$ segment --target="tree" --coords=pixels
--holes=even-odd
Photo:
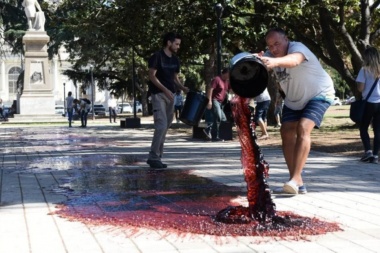
[[[349,86],[351,90],[354,94],[358,94],[356,86],[355,78],[360,69],[362,62],[361,54],[367,44],[378,45],[379,31],[379,8],[380,1],[374,1],[370,6],[370,1],[366,0],[355,1],[355,0],[331,0],[325,1],[319,0],[299,1],[264,1],[254,1],[255,9],[255,13],[242,12],[237,9],[233,9],[235,15],[240,16],[247,16],[251,17],[252,24],[257,24],[257,20],[263,21],[268,27],[277,26],[283,27],[288,31],[291,38],[302,42],[306,45],[325,63],[337,71],[342,78]],[[255,32],[258,34],[262,33],[262,27],[255,25]],[[258,6],[260,6],[260,12],[258,12]]]

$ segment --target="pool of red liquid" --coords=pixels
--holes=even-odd
[[[237,98],[234,102],[232,109],[237,128],[242,149],[242,165],[247,186],[245,194],[241,189],[220,184],[211,180],[199,177],[186,170],[115,169],[85,169],[76,174],[65,187],[67,193],[70,200],[60,206],[56,213],[66,218],[96,225],[111,225],[119,227],[129,227],[144,228],[179,233],[207,234],[217,236],[266,236],[301,239],[311,235],[319,235],[340,230],[338,224],[321,220],[314,217],[303,217],[290,212],[278,212],[271,196],[269,186],[266,180],[269,172],[269,166],[256,142],[255,125],[245,99]],[[248,205],[232,205],[232,200],[245,195]],[[120,164],[136,161],[132,159],[124,159]]]
[[[341,230],[336,223],[325,222],[314,217],[302,217],[296,214],[288,212],[277,212],[276,215],[282,222],[268,218],[265,222],[259,222],[252,220],[248,223],[229,224],[216,221],[215,217],[218,212],[233,205],[231,201],[246,194],[239,188],[229,187],[210,180],[193,175],[191,171],[177,170],[161,170],[157,171],[144,169],[92,170],[88,169],[76,174],[65,186],[68,201],[59,205],[56,214],[68,219],[95,225],[110,225],[122,228],[132,227],[162,230],[177,234],[188,233],[205,234],[219,236],[273,236],[299,239],[309,235],[318,235]],[[248,215],[246,207],[238,206],[239,210]]]

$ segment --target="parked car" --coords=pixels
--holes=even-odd
[[[136,107],[136,112],[140,113],[141,111],[142,113],[142,105],[139,101],[135,101]],[[131,109],[134,110],[134,108]]]
[[[353,96],[345,100],[344,104],[347,105],[348,105],[355,101],[357,99]]]
[[[133,110],[130,104],[126,102],[125,103],[119,104],[118,107],[118,113],[132,113]]]
[[[102,115],[102,116],[106,115],[106,110],[104,106],[105,105],[99,104],[94,104],[94,109],[95,115]]]
[[[55,105],[55,114],[58,114],[64,116],[65,114],[65,109],[63,105]]]
[[[342,104],[342,103],[339,98],[340,97],[335,97],[334,100],[333,105],[337,106],[341,106]]]

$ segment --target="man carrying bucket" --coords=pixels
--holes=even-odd
[[[174,110],[174,94],[178,88],[188,93],[188,88],[182,85],[178,75],[180,71],[180,63],[178,58],[174,55],[179,49],[181,41],[181,36],[170,31],[169,33],[165,34],[163,40],[163,49],[158,51],[151,56],[148,62],[149,72],[149,90],[151,94],[154,123],[154,133],[147,163],[152,168],[165,168],[168,166],[160,161],[163,154],[163,148],[167,132],[173,120]]]
[[[269,30],[265,38],[269,50],[265,54],[262,52],[258,54],[264,64],[275,72],[282,91],[284,91],[285,95],[282,117],[282,124],[280,129],[282,141],[282,147],[286,163],[290,174],[289,181],[285,183],[282,190],[286,193],[291,194],[306,193],[306,188],[303,181],[302,172],[311,148],[311,133],[315,126],[319,128],[324,115],[326,111],[332,103],[335,95],[332,79],[322,67],[317,57],[302,43],[288,40],[285,31],[279,28],[274,28]]]

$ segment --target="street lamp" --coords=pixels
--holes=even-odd
[[[65,88],[65,83],[63,83],[64,91],[63,97],[64,107],[64,113],[66,116],[66,104],[65,93],[66,95]]]
[[[91,103],[92,109],[92,120],[95,120],[94,103],[95,98],[94,95],[94,87],[93,72],[93,67],[94,67],[91,63],[89,67],[90,67],[91,81],[91,91],[92,105]]]
[[[136,82],[135,69],[135,56],[133,48],[132,49],[132,83],[133,99],[133,104],[134,118],[136,118],[136,99],[135,86]]]
[[[221,73],[221,59],[222,51],[221,53],[222,43],[221,26],[222,26],[221,22],[221,18],[223,13],[223,6],[219,3],[215,5],[215,10],[217,18],[217,73],[220,77]]]

